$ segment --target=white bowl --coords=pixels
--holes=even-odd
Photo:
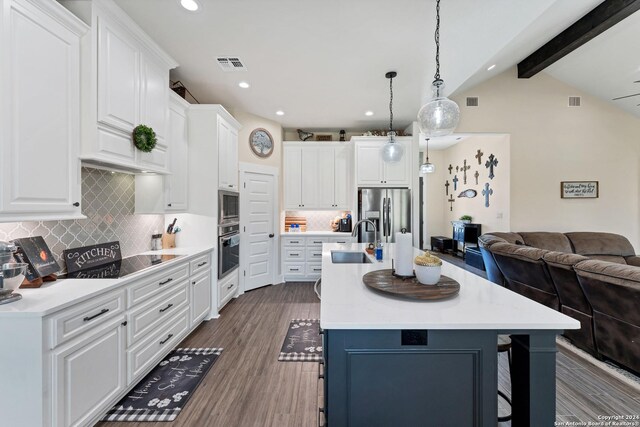
[[[423,266],[414,264],[415,273],[418,280],[421,284],[426,285],[436,285],[440,279],[441,273],[441,266]]]

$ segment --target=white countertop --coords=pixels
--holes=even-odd
[[[344,232],[322,231],[307,231],[305,232],[282,232],[280,236],[329,236],[340,237],[351,236],[351,232]]]
[[[384,261],[378,262],[372,256],[373,264],[333,264],[331,260],[331,250],[364,251],[365,244],[324,244],[322,258],[321,313],[320,324],[323,329],[434,329],[457,330],[496,330],[505,332],[523,330],[551,330],[580,329],[578,321],[465,270],[443,260],[442,274],[452,278],[461,284],[460,294],[450,299],[438,301],[424,301],[403,299],[384,295],[367,288],[362,281],[363,275],[371,271],[390,268],[394,244],[385,244]],[[415,255],[422,253],[415,248]]]
[[[162,263],[158,265],[118,279],[63,279],[46,283],[41,288],[27,289],[18,289],[16,292],[21,294],[23,298],[18,301],[0,306],[0,318],[9,317],[42,317],[69,306],[89,299],[122,286],[130,282],[141,278],[148,274],[152,274],[162,268],[186,261],[212,249],[212,245],[203,247],[177,248],[146,252],[142,254],[165,255],[184,255]]]

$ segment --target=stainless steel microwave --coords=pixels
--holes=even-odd
[[[225,190],[219,190],[218,200],[219,212],[219,224],[234,223],[239,223],[239,193]]]

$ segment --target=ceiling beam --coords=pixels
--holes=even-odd
[[[640,0],[605,0],[596,7],[577,21],[518,64],[518,78],[530,78],[571,52],[597,36],[640,9]]]

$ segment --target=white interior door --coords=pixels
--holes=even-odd
[[[276,178],[274,174],[243,171],[242,177],[243,181],[241,195],[242,202],[241,209],[241,245],[245,245],[242,253],[246,255],[241,261],[242,274],[244,279],[244,290],[246,291],[274,283],[275,257],[276,228],[274,218],[276,199],[275,188]]]

